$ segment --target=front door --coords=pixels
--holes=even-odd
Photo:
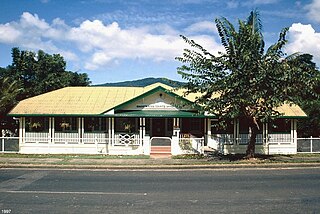
[[[151,139],[151,149],[150,154],[154,156],[170,156],[171,154],[171,141],[173,129],[173,119],[171,118],[153,118],[149,121],[151,121],[151,131],[150,135]]]
[[[166,118],[153,118],[152,121],[152,137],[165,137],[166,132],[165,119]]]
[[[150,126],[151,130],[150,137],[170,137],[171,139],[173,132],[173,119],[171,118],[153,118],[150,120],[151,124]]]

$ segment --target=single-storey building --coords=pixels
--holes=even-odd
[[[206,148],[220,151],[225,154],[232,153],[245,153],[250,133],[248,123],[244,118],[231,119],[226,128],[222,129],[217,128],[218,119],[213,115],[201,114],[193,104],[197,94],[190,94],[184,97],[183,90],[174,90],[170,86],[161,83],[157,83],[144,87],[67,87],[23,100],[12,109],[9,115],[19,118],[19,153],[38,154],[76,154],[149,155],[153,153],[166,153],[174,155],[189,153],[203,153]],[[306,116],[299,106],[285,104],[277,110],[284,115],[271,124],[262,124],[257,139],[256,152],[266,154],[280,153],[285,154],[292,154],[297,152],[297,119]]]

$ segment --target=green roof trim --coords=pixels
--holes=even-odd
[[[148,110],[138,110],[136,111],[132,111],[120,112],[113,114],[10,114],[10,116],[17,117],[112,117],[110,118],[119,117],[135,117],[156,118],[161,117],[176,118],[180,117],[181,118],[205,118],[205,116],[196,112],[184,111],[179,110],[175,111],[170,110],[166,111]]]
[[[132,117],[151,118],[160,118],[164,117],[169,118],[204,118],[206,117],[202,114],[196,113],[197,112],[181,111],[163,111],[145,110],[139,110],[135,111],[132,111],[116,113],[114,115],[110,115],[110,116],[119,117]]]
[[[8,116],[17,117],[104,117],[104,115],[98,114],[8,114]]]
[[[279,118],[284,119],[301,119],[308,118],[308,116],[288,116],[282,115],[284,116],[279,116]]]
[[[120,110],[126,106],[129,105],[134,102],[142,99],[159,91],[163,91],[163,92],[180,100],[183,102],[188,103],[186,104],[194,105],[194,103],[189,100],[174,93],[168,90],[161,86],[157,86],[157,87],[150,90],[142,94],[116,106],[115,107],[104,112],[102,113],[105,113],[113,109],[116,110]]]
[[[205,115],[194,112],[177,110],[177,111],[168,110],[168,111],[162,110],[164,111],[148,110],[136,110],[138,111],[133,111],[121,112],[113,114],[8,114],[8,116],[17,117],[112,117],[147,117],[149,118],[156,117],[187,118],[185,117],[202,118],[213,118],[211,119],[218,118],[218,117],[214,115]],[[284,119],[303,119],[309,117],[307,116],[279,116],[279,118]]]

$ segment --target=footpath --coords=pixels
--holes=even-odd
[[[132,158],[124,157],[120,157],[112,158],[104,156],[83,156],[79,155],[53,156],[38,156],[36,157],[22,156],[17,155],[13,157],[9,155],[2,154],[0,157],[0,168],[28,168],[61,169],[94,169],[117,170],[162,170],[201,169],[213,169],[258,168],[279,168],[302,167],[320,167],[320,155],[292,156],[279,156],[263,158],[258,158],[246,160],[240,159],[234,159],[229,157],[192,159],[189,158],[177,159],[169,157]]]

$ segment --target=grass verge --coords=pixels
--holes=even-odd
[[[49,158],[68,159],[148,159],[151,157],[147,155],[102,155],[104,154],[98,155],[92,155],[76,154],[78,155],[72,154],[28,154],[10,153],[2,153],[1,155],[0,153],[0,158]]]
[[[197,154],[188,154],[184,155],[180,155],[174,156],[171,158],[176,159],[184,159],[189,160],[187,159],[200,160],[207,160],[208,162],[217,163],[222,163],[226,164],[228,163],[237,164],[241,164],[245,163],[249,164],[278,163],[320,163],[320,154],[306,154],[284,155],[262,155],[258,154],[254,157],[256,158],[248,159],[246,158],[244,154],[230,154],[226,155],[208,156]]]
[[[38,154],[15,154],[11,153],[9,154],[0,154],[0,163],[13,163],[26,165],[31,164],[65,165],[99,165],[101,166],[106,164],[113,165],[133,165],[131,166],[140,165],[205,165],[222,165],[243,164],[247,165],[250,164],[254,165],[273,164],[285,164],[316,163],[320,163],[320,154],[308,154],[286,155],[256,155],[256,157],[252,159],[246,159],[245,155],[235,154],[214,156],[196,155],[186,155],[172,156],[172,160],[168,159],[160,160],[155,159],[151,160],[149,156],[142,155],[132,156],[95,155],[76,155],[72,154],[66,155]],[[133,159],[148,159],[151,161],[130,161]],[[102,161],[105,160],[112,160],[123,159],[128,161]],[[10,160],[5,158],[13,158]],[[45,158],[49,159],[44,161]]]

